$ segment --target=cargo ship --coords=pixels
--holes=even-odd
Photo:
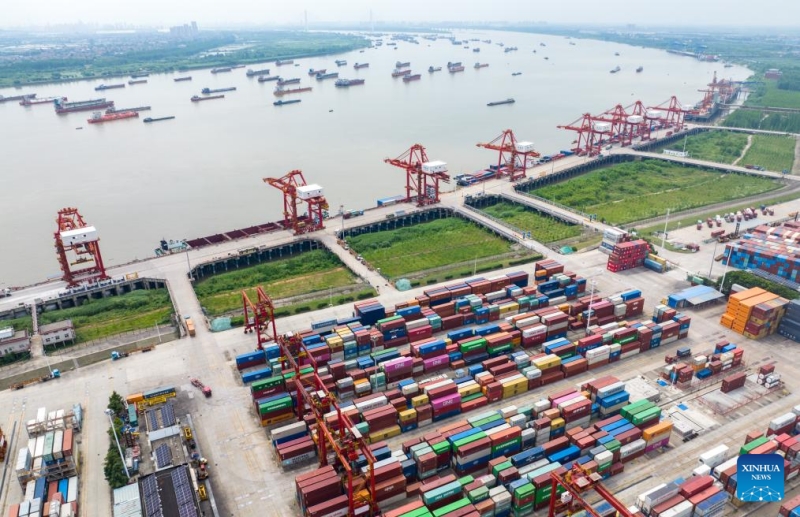
[[[292,78],[288,79],[279,79],[277,83],[278,86],[283,86],[289,84],[296,84],[300,83],[301,79],[299,78]]]
[[[291,89],[285,89],[279,86],[274,91],[274,95],[279,96],[296,93],[301,93],[305,92],[312,91],[312,87],[303,87]]]
[[[618,66],[611,70],[610,69],[610,73],[614,74],[620,71],[622,69]]]
[[[510,47],[505,47],[504,52],[506,53],[519,50],[518,49],[518,48],[514,46]]]
[[[397,69],[398,68],[403,68],[408,67],[410,66],[410,62],[405,62],[397,61],[395,65]]]
[[[542,42],[541,44],[540,42],[540,46],[542,47],[546,47],[546,44]]]
[[[187,77],[183,77],[173,78],[174,82],[191,81],[193,77],[189,76],[185,76]]]
[[[273,102],[274,107],[275,106],[280,106],[288,104],[292,104],[301,102],[301,100],[300,99],[282,100],[283,99]]]
[[[135,111],[122,111],[118,112],[115,112],[103,114],[99,112],[95,112],[92,118],[86,120],[89,124],[103,123],[113,121],[139,117],[139,113]]]
[[[232,71],[232,67],[221,67],[219,68],[213,68],[211,71],[212,74],[223,73]]]
[[[365,79],[338,79],[335,83],[335,87],[347,87],[355,85],[362,85],[365,83]]]
[[[55,100],[59,100],[63,102],[68,100],[66,97],[49,97],[41,98],[25,97],[18,103],[22,106],[29,106],[39,104],[53,103]]]
[[[67,102],[56,99],[54,103],[56,113],[60,114],[83,111],[93,111],[98,109],[102,109],[114,106],[114,101],[108,101],[104,98],[84,101]]]
[[[205,96],[201,97],[196,95],[191,98],[191,102],[196,102],[215,99],[220,99],[225,97],[225,95],[217,95]]]
[[[395,69],[392,73],[392,77],[400,77],[408,75],[411,73],[411,70],[399,70]]]
[[[243,68],[246,66],[242,64],[240,64],[238,65],[231,66],[231,69],[238,69]]]
[[[150,73],[148,72],[138,72],[140,73],[135,73],[131,75],[131,78],[134,79],[140,78],[149,77]]]
[[[428,68],[428,72],[433,73],[433,72],[437,72],[442,70],[442,67],[435,67],[431,66]]]
[[[319,74],[323,74],[326,73],[327,69],[318,69],[316,70],[312,68],[310,68],[308,72],[308,75],[311,76],[315,76]]]
[[[448,71],[451,73],[461,72],[465,70],[465,67],[459,64],[460,65],[454,66],[450,66],[448,67]]]
[[[355,63],[354,68],[355,69],[369,68],[369,63]]]
[[[480,52],[480,48],[476,47],[471,50],[475,53],[479,53]]]
[[[125,88],[125,84],[123,83],[118,83],[120,84],[116,84],[108,85],[102,84],[96,87],[95,86],[95,91],[101,91],[110,89]]]
[[[128,83],[130,85],[141,84],[145,84],[149,81],[146,79],[138,79],[134,80],[129,80]]]
[[[643,66],[639,66],[636,70],[636,73],[641,73],[643,70]]]
[[[512,73],[512,76],[517,76],[521,75],[521,72],[516,72]]]
[[[201,93],[205,94],[209,94],[220,93],[230,91],[234,91],[238,88],[234,87],[228,87],[224,88],[213,89],[209,88],[202,88]]]
[[[322,74],[317,74],[316,79],[319,81],[326,79],[333,78],[338,78],[338,73],[334,72],[330,73]]]
[[[500,101],[496,101],[487,103],[487,106],[493,106],[516,103],[514,102],[516,101],[512,98],[508,98],[508,99]]]
[[[113,107],[107,109],[105,113],[110,113],[128,111],[137,111],[135,112],[143,111],[147,111],[151,110],[151,106],[140,106],[140,107],[117,109]]]
[[[143,119],[144,124],[145,123],[149,123],[168,120],[171,120],[177,118],[174,116],[166,116],[164,117],[159,117],[155,118],[149,117]]]
[[[421,78],[421,74],[414,74],[412,75],[407,75],[403,77],[403,81],[405,82],[409,82],[418,80]]]
[[[335,63],[338,66],[343,66],[347,65],[347,61],[345,60],[336,60]]]
[[[474,66],[475,70],[476,69],[487,67],[490,66],[486,63],[484,63],[476,62]]]
[[[35,99],[37,94],[27,94],[12,96],[5,97],[0,95],[0,103],[4,102],[15,101],[19,101],[27,99]]]
[[[483,40],[482,42],[487,44],[491,44],[492,42],[492,40],[490,39],[486,39],[488,40]]]
[[[281,80],[281,77],[276,75],[277,76],[262,76],[258,78],[258,82],[262,82],[279,81]]]
[[[248,77],[252,77],[256,76],[269,75],[270,71],[269,69],[256,70],[248,69],[246,73],[247,78]]]
[[[277,66],[287,65],[294,64],[294,61],[292,60],[277,60],[276,63]]]

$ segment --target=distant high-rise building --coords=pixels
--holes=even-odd
[[[173,38],[187,40],[193,39],[197,37],[199,31],[196,22],[192,20],[191,25],[187,24],[180,26],[174,26],[169,28],[170,34]]]

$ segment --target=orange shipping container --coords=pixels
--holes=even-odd
[[[663,434],[672,430],[673,424],[670,420],[665,420],[653,426],[648,428],[643,431],[643,437],[646,441],[651,439],[652,437],[657,436]]]
[[[144,400],[143,395],[142,393],[138,393],[134,394],[131,394],[126,397],[126,401],[128,404],[132,404],[140,402]]]

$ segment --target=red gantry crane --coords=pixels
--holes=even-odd
[[[257,346],[258,350],[262,350],[265,343],[276,342],[277,338],[276,326],[274,316],[274,306],[270,297],[264,291],[260,286],[256,288],[256,303],[253,303],[244,289],[241,293],[242,295],[244,318],[244,333],[252,333],[255,331],[257,335]]]
[[[573,142],[574,146],[572,149],[575,153],[581,156],[595,156],[601,153],[603,137],[609,140],[612,134],[611,129],[611,124],[602,120],[598,121],[589,113],[585,113],[582,117],[567,125],[561,126],[556,126],[560,129],[567,129],[578,133],[577,139]]]
[[[301,170],[294,170],[279,178],[264,178],[263,181],[283,192],[283,224],[286,229],[292,229],[296,235],[312,232],[323,229],[325,213],[328,209],[328,203],[323,194],[323,188],[315,184],[308,185]],[[297,208],[303,203],[307,203],[307,209],[305,214]]]
[[[660,120],[663,128],[670,128],[676,131],[682,130],[684,125],[685,115],[694,111],[683,107],[676,97],[672,96],[670,99],[657,106],[647,108],[647,115],[650,120]]]
[[[601,517],[584,498],[582,494],[592,489],[615,509],[619,517],[636,517],[619,500],[600,483],[602,476],[596,473],[589,473],[576,463],[570,470],[562,474],[551,471],[551,494],[548,517],[554,517],[566,510],[568,515],[575,511],[584,510],[593,517]],[[559,497],[557,487],[562,486],[566,491]]]
[[[536,158],[540,156],[539,152],[535,152],[533,143],[529,142],[518,141],[511,129],[507,129],[498,137],[488,143],[478,143],[476,146],[492,150],[498,151],[498,177],[504,176],[508,176],[511,181],[515,181],[526,177],[526,173],[528,165],[528,158]]]
[[[395,159],[384,159],[385,163],[404,169],[406,173],[406,202],[414,202],[420,207],[439,203],[439,184],[441,180],[449,184],[450,178],[447,172],[447,164],[442,161],[429,161],[423,145],[415,144],[407,151]]]
[[[84,281],[94,281],[108,279],[99,246],[99,239],[96,228],[87,224],[76,208],[64,208],[58,212],[57,223],[57,230],[54,234],[56,253],[63,274],[62,278],[69,287],[73,287]],[[72,268],[81,264],[89,264],[81,269]]]

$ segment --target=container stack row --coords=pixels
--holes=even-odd
[[[753,230],[742,239],[728,244],[724,252],[723,264],[742,269],[760,269],[774,275],[788,279],[795,279],[800,273],[800,249],[798,245],[800,238],[800,223],[794,222],[788,222],[779,227],[760,226]]]
[[[607,263],[607,269],[612,272],[617,272],[642,267],[650,251],[649,244],[645,241],[641,239],[626,241],[615,244]]]
[[[752,339],[758,339],[775,333],[790,301],[757,287],[755,287],[731,295],[725,312],[722,316],[720,322],[723,326]]]
[[[683,516],[711,517],[724,515],[729,509],[726,505],[729,501],[739,508],[743,503],[737,493],[737,462],[740,455],[779,454],[784,458],[784,475],[786,482],[800,474],[800,441],[796,435],[800,410],[799,405],[790,412],[772,419],[765,430],[750,432],[735,450],[723,444],[701,454],[698,465],[687,478],[679,478],[670,483],[664,483],[650,489],[638,496],[636,506],[646,517]],[[800,498],[796,497],[783,503],[780,509],[780,515],[786,517],[800,513]]]
[[[676,356],[665,358],[669,364],[661,371],[661,377],[675,384],[690,383],[694,378],[705,380],[729,370],[742,367],[745,351],[726,341],[716,343],[713,351],[692,355],[691,350],[687,348],[680,348]],[[731,389],[742,386],[734,385]]]
[[[796,299],[789,302],[785,307],[786,311],[778,327],[778,333],[783,336],[796,342],[800,342],[800,300]]]

